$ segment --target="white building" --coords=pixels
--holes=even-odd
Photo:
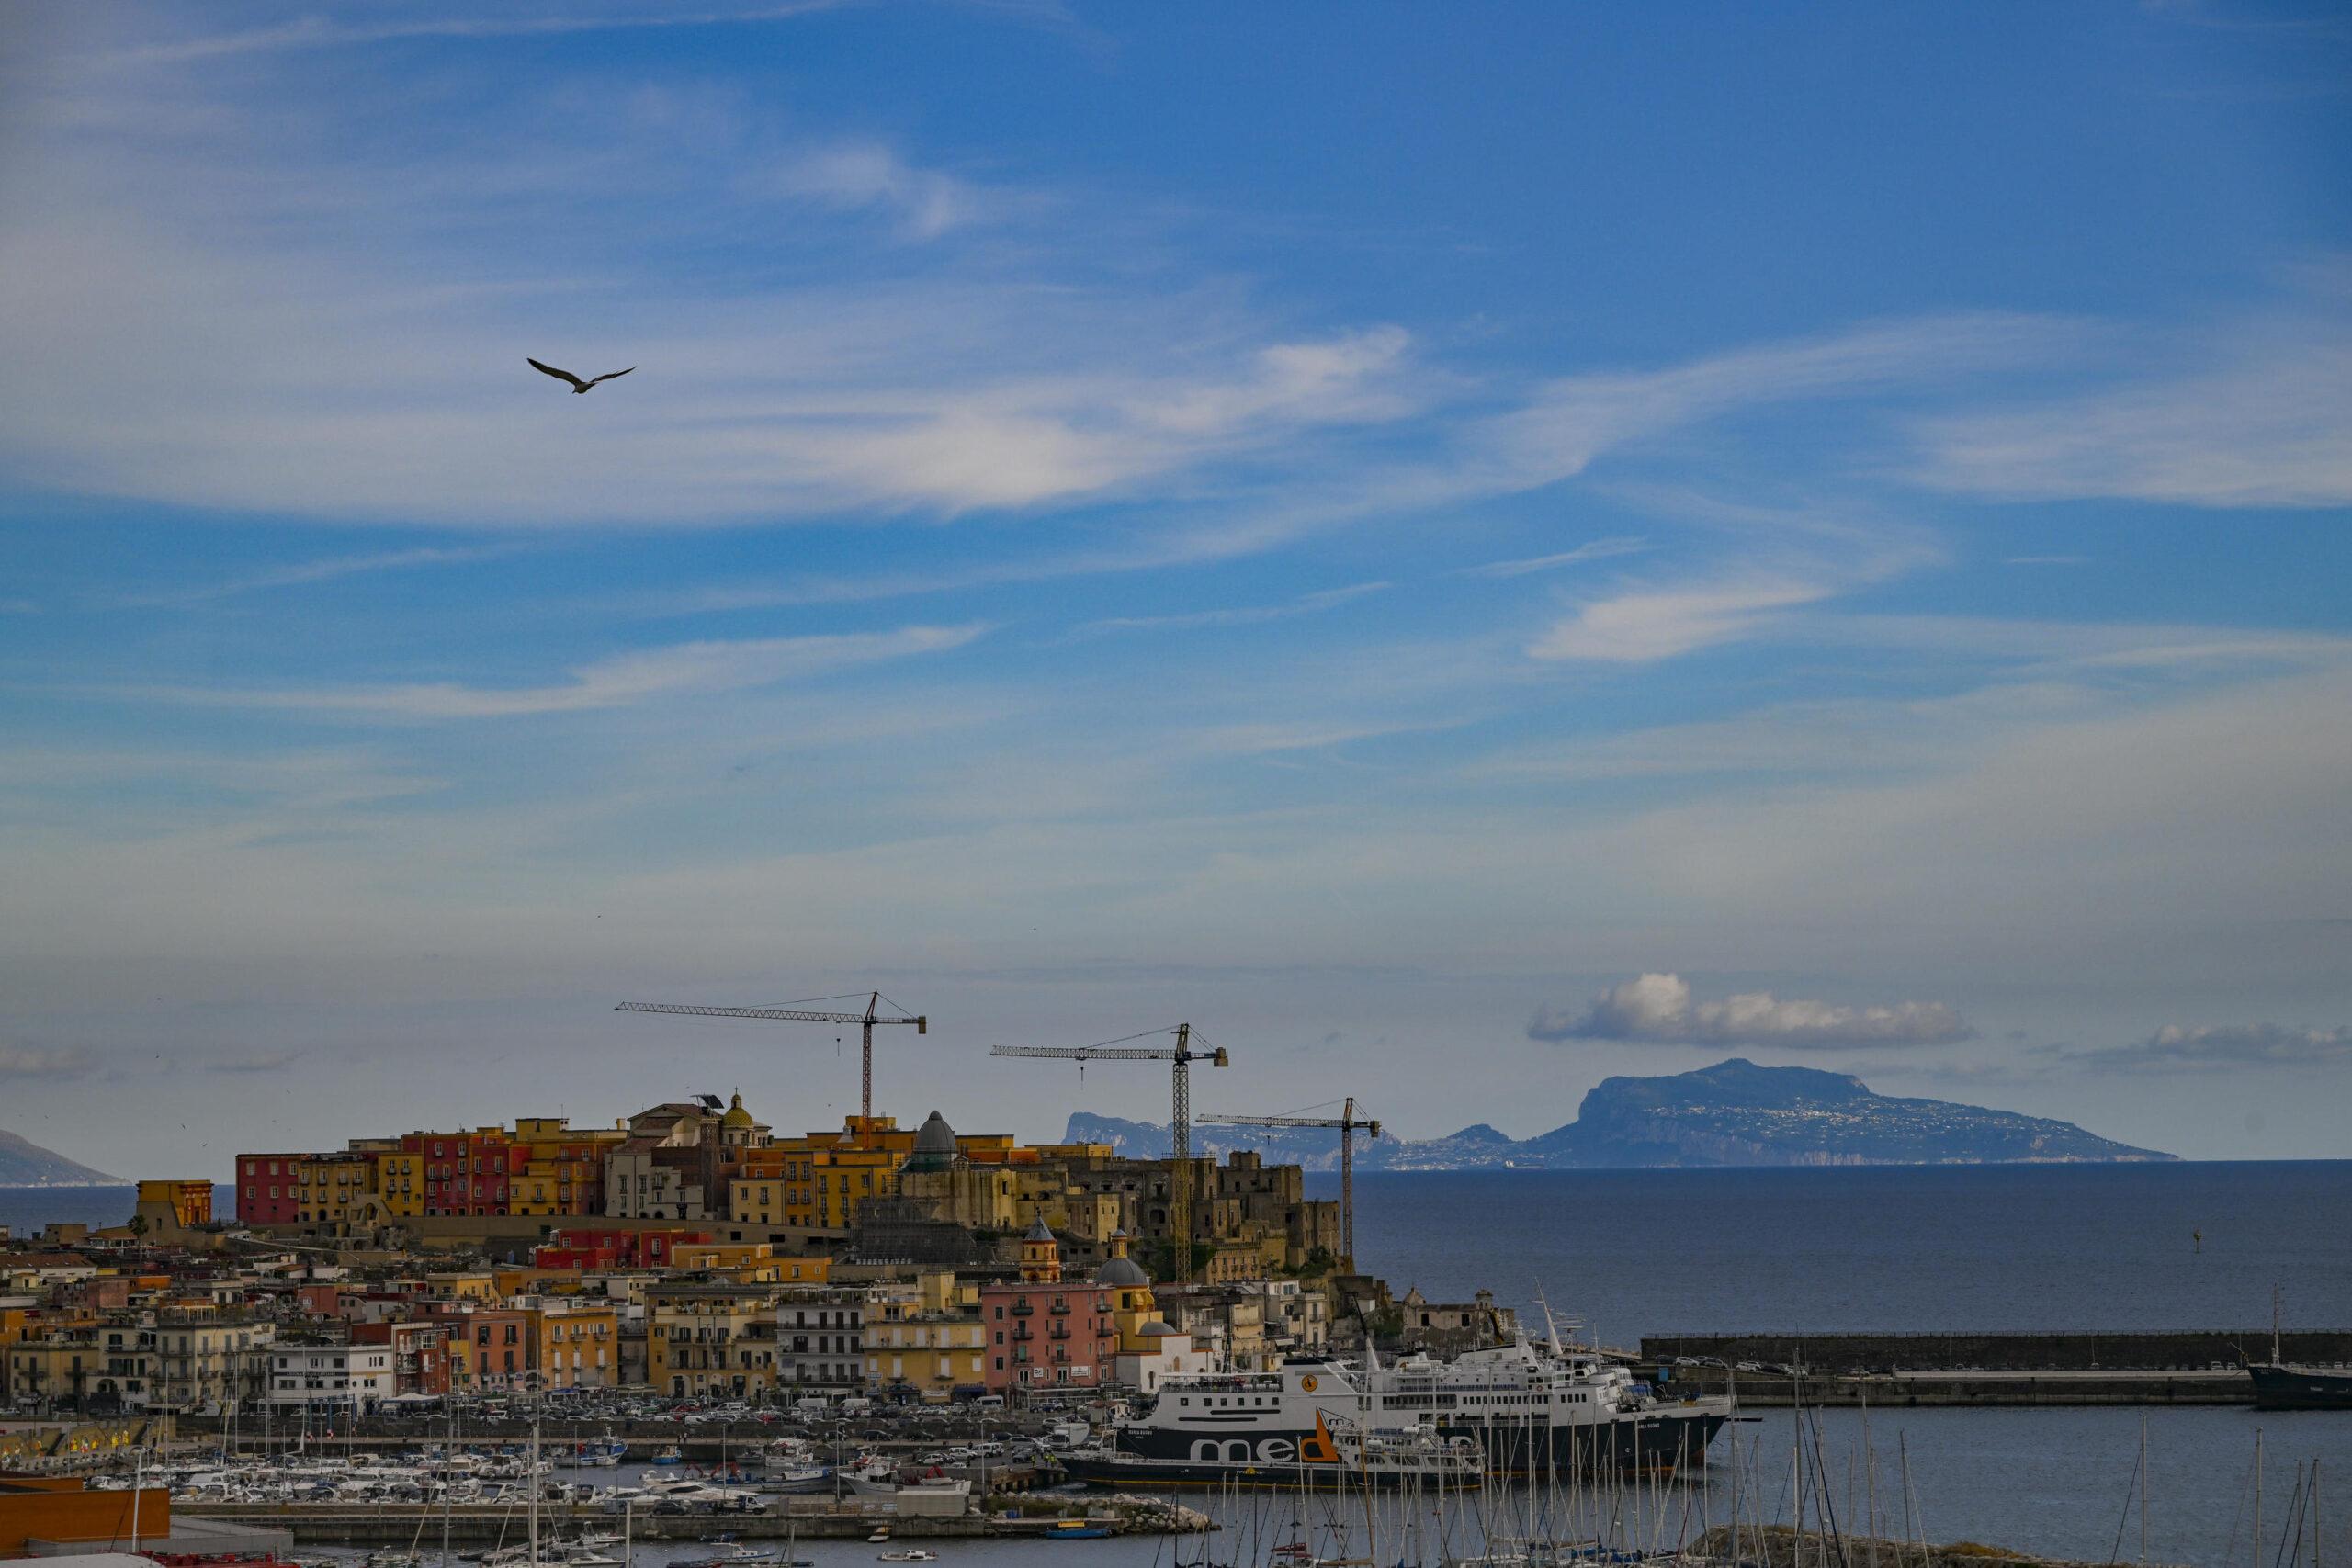
[[[332,1409],[364,1414],[393,1397],[397,1386],[390,1346],[281,1344],[272,1352],[269,1402],[274,1405]]]

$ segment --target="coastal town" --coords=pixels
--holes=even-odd
[[[1340,1202],[1306,1196],[1303,1171],[1240,1150],[1217,1159],[1125,1158],[1102,1144],[1024,1145],[1010,1134],[959,1133],[935,1110],[910,1130],[890,1115],[854,1114],[838,1128],[781,1136],[737,1094],[696,1093],[592,1127],[554,1117],[349,1139],[342,1147],[240,1153],[232,1190],[198,1179],[145,1178],[124,1224],[51,1223],[0,1245],[0,1471],[56,1479],[28,1494],[0,1484],[0,1556],[40,1543],[121,1540],[144,1488],[147,1534],[249,1527],[257,1499],[277,1503],[283,1536],[198,1543],[206,1551],[291,1550],[287,1503],[327,1504],[273,1468],[313,1440],[462,1452],[465,1440],[552,1437],[566,1464],[685,1465],[698,1494],[644,1493],[650,1515],[764,1515],[762,1491],[833,1494],[777,1510],[808,1534],[1003,1526],[1004,1498],[1072,1481],[1066,1450],[1104,1450],[1107,1423],[1166,1388],[1236,1378],[1301,1382],[1344,1353],[1453,1355],[1521,1342],[1518,1316],[1488,1296],[1439,1303],[1353,1270]],[[369,1471],[368,1501],[445,1507],[460,1536],[512,1513],[516,1496],[575,1510],[634,1495],[548,1483],[557,1463],[509,1459],[523,1484],[498,1493],[426,1465],[390,1491]],[[1374,1438],[1309,1414],[1332,1459],[1357,1472],[1399,1461]],[[1063,1520],[1122,1530],[1200,1525],[1156,1504]],[[1000,1439],[985,1448],[926,1449],[913,1432],[978,1434],[993,1421]],[[1473,1487],[1483,1468],[1456,1449],[1437,1454]],[[1305,1446],[1274,1438],[1244,1447],[1252,1458]],[[312,1510],[306,1530],[361,1528]],[[126,1463],[166,1478],[161,1488],[125,1477]]]
[[[865,1398],[934,1404],[1048,1390],[1152,1389],[1168,1374],[1217,1366],[1250,1371],[1360,1343],[1368,1323],[1396,1343],[1450,1348],[1509,1337],[1516,1320],[1492,1303],[1401,1302],[1349,1266],[1338,1203],[1306,1196],[1303,1172],[1238,1151],[1223,1161],[1125,1158],[1098,1145],[1023,1145],[1009,1134],[958,1133],[935,1111],[910,1131],[888,1115],[847,1117],[842,1129],[780,1137],[735,1095],[700,1094],[587,1128],[556,1118],[351,1140],[341,1149],[239,1154],[232,1213],[216,1213],[212,1182],[145,1179],[126,1225],[53,1225],[0,1253],[0,1394],[13,1406],[83,1412],[216,1412],[249,1402],[348,1415],[448,1393],[545,1394],[637,1386],[676,1398]],[[1187,1246],[1175,1246],[1170,1187],[1189,1178]]]

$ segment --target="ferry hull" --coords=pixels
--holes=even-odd
[[[1441,1437],[1466,1439],[1483,1450],[1489,1476],[1510,1477],[1662,1473],[1704,1462],[1706,1449],[1732,1415],[1727,1401],[1653,1406],[1610,1420],[1545,1427],[1440,1425]],[[1198,1469],[1219,1479],[1216,1482],[1178,1481],[1175,1484],[1222,1483],[1240,1471],[1281,1472],[1292,1478],[1273,1484],[1295,1485],[1297,1471],[1329,1472],[1329,1465],[1301,1465],[1292,1459],[1313,1433],[1255,1428],[1220,1439],[1163,1429],[1122,1431],[1118,1445],[1124,1456],[1177,1469]],[[1131,1466],[1114,1465],[1121,1476],[1146,1485]],[[1077,1460],[1065,1460],[1076,1474]]]
[[[1057,1461],[1070,1478],[1091,1484],[1123,1489],[1235,1489],[1337,1495],[1359,1491],[1367,1485],[1390,1491],[1415,1484],[1433,1489],[1440,1484],[1436,1472],[1377,1469],[1358,1470],[1333,1463],[1270,1462],[1142,1459],[1131,1456],[1111,1459],[1066,1454]],[[1442,1482],[1447,1491],[1476,1490],[1484,1483],[1478,1475],[1448,1473]]]
[[[2256,1408],[2275,1410],[2352,1408],[2352,1372],[2279,1364],[2255,1364],[2246,1368],[2253,1381]]]

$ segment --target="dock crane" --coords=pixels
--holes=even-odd
[[[1083,1063],[1092,1060],[1161,1060],[1172,1063],[1173,1095],[1170,1192],[1170,1215],[1174,1282],[1188,1282],[1192,1270],[1191,1186],[1193,1178],[1189,1068],[1197,1060],[1220,1068],[1229,1066],[1229,1056],[1222,1046],[1194,1051],[1189,1023],[1174,1026],[1174,1046],[1128,1046],[1122,1040],[1080,1047],[993,1046],[991,1056],[1068,1059]],[[1167,1030],[1155,1030],[1145,1034],[1169,1033]]]
[[[927,1016],[887,1016],[878,1012],[879,990],[870,993],[867,1008],[862,1013],[768,1007],[701,1005],[625,1001],[615,1008],[618,1011],[698,1017],[732,1018],[783,1021],[811,1021],[863,1025],[863,1054],[861,1112],[863,1129],[871,1131],[873,1113],[873,1029],[877,1025],[913,1025],[921,1035],[927,1033]]]
[[[1354,1134],[1361,1130],[1374,1139],[1382,1134],[1379,1120],[1356,1118],[1354,1097],[1348,1097],[1340,1117],[1324,1118],[1295,1116],[1205,1115],[1197,1119],[1204,1124],[1271,1128],[1329,1128],[1340,1132],[1341,1190],[1340,1199],[1340,1226],[1348,1269],[1354,1269],[1354,1209],[1352,1192]]]

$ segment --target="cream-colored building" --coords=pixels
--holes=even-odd
[[[880,1287],[871,1292],[864,1312],[863,1337],[866,1385],[876,1390],[911,1389],[927,1403],[947,1403],[956,1386],[979,1384],[985,1380],[985,1330],[979,1316],[977,1286],[958,1281],[951,1271],[922,1274],[912,1283]]]

